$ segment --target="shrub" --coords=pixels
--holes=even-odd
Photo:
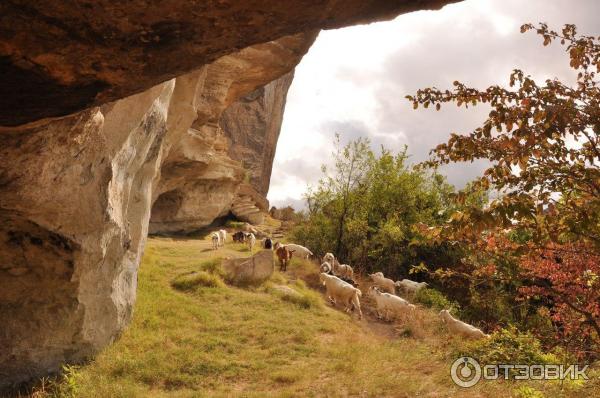
[[[459,309],[459,305],[455,301],[451,301],[447,298],[440,292],[434,289],[430,288],[425,288],[418,290],[415,296],[415,301],[427,307],[432,308],[436,310],[448,309],[453,313],[457,313]]]
[[[225,284],[221,278],[217,275],[209,273],[205,271],[199,271],[180,276],[174,279],[171,284],[175,289],[183,291],[191,291],[196,289],[199,287],[220,288],[225,287]]]
[[[225,227],[235,229],[242,229],[245,223],[243,222],[231,220],[230,220],[226,222]]]
[[[556,364],[560,362],[559,358],[556,355],[544,352],[541,347],[540,341],[528,333],[522,333],[512,326],[498,331],[492,334],[489,339],[479,340],[475,342],[469,343],[460,356],[469,356],[478,359],[480,363],[489,364],[504,364],[508,363],[517,364]]]

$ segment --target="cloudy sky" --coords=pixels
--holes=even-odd
[[[302,195],[309,184],[315,185],[321,175],[320,166],[331,159],[334,133],[340,133],[343,143],[361,136],[369,138],[376,149],[382,144],[395,151],[406,145],[414,163],[426,159],[431,148],[446,140],[451,132],[466,133],[481,124],[487,114],[485,107],[470,109],[447,107],[438,112],[432,109],[415,111],[404,97],[426,87],[450,88],[455,79],[475,87],[484,88],[492,84],[507,84],[509,73],[515,68],[521,69],[541,82],[547,78],[557,77],[569,82],[575,80],[563,49],[557,43],[543,48],[540,38],[534,32],[519,34],[519,26],[526,22],[546,22],[557,31],[566,23],[575,23],[582,34],[600,35],[600,0],[468,0],[445,7],[439,11],[425,11],[402,15],[392,21],[321,32],[315,43],[298,67],[288,95],[284,119],[276,153],[268,198],[272,205],[279,206],[290,204],[297,208],[303,207]],[[459,187],[481,173],[483,163],[450,165],[443,170],[450,182]]]

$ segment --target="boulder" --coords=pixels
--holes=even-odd
[[[226,274],[226,279],[231,283],[238,285],[257,285],[262,283],[268,279],[274,272],[274,259],[272,250],[261,250],[251,257],[247,258],[224,259],[221,266]]]

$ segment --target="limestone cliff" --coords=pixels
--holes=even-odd
[[[256,191],[266,197],[268,192],[273,160],[275,155],[276,146],[281,128],[287,93],[293,78],[293,71],[248,94],[227,108],[221,117],[220,125],[231,144],[228,153],[232,158],[241,162],[243,166],[250,174],[250,182]]]
[[[234,104],[237,99],[249,92],[268,93],[275,98],[268,100],[272,107],[262,113],[262,119],[274,121],[265,125],[256,126],[237,135],[263,142],[269,148],[269,175],[277,138],[265,137],[275,131],[278,136],[282,117],[285,98],[291,79],[290,71],[295,67],[315,39],[317,32],[309,32],[254,46],[224,57],[206,67],[206,78],[200,98],[197,118],[183,136],[172,148],[162,167],[160,182],[154,194],[157,198],[152,209],[150,223],[150,233],[189,232],[208,225],[216,218],[229,214],[240,185],[245,179],[246,171],[242,157],[231,155],[231,150],[240,147],[232,143],[219,125],[223,111]],[[254,149],[255,156],[261,156],[262,146]],[[277,83],[283,79],[286,83],[281,88]],[[246,112],[248,120],[253,117],[252,112]]]
[[[222,112],[243,97],[241,107],[269,106],[269,88],[260,89],[265,102],[250,106],[255,90],[289,73],[307,50],[317,30],[385,18],[416,9],[437,8],[449,0],[347,0],[254,1],[222,0],[195,1],[179,0],[129,2],[68,0],[8,0],[0,3],[0,127],[0,186],[0,388],[57,370],[61,363],[82,360],[115,339],[131,319],[136,287],[137,271],[148,229],[183,230],[211,221],[234,203],[244,177],[243,160],[253,169],[252,182],[260,192],[265,192],[272,155],[259,156],[258,145],[236,136]],[[275,128],[253,121],[257,129],[266,132],[263,148],[275,145]],[[272,102],[274,116],[283,105],[280,99]],[[244,147],[256,152],[245,158]],[[221,119],[227,132],[218,127]]]

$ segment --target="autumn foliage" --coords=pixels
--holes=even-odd
[[[472,248],[460,266],[473,286],[487,285],[486,293],[502,291],[505,297],[514,298],[515,313],[526,304],[538,314],[547,314],[555,332],[550,345],[561,344],[581,355],[598,359],[600,339],[600,166],[600,37],[578,35],[575,25],[565,25],[561,32],[552,31],[545,23],[538,26],[527,24],[521,27],[522,32],[534,31],[542,37],[544,46],[557,42],[566,47],[570,65],[574,72],[575,84],[570,85],[552,78],[540,84],[520,70],[515,70],[510,74],[508,87],[495,85],[479,91],[455,80],[452,90],[429,88],[420,90],[413,96],[407,96],[415,108],[433,106],[437,109],[448,103],[466,107],[484,104],[492,108],[483,124],[468,134],[452,134],[449,140],[432,150],[433,158],[425,165],[435,167],[452,162],[469,162],[479,159],[489,160],[490,165],[471,187],[482,190],[492,189],[500,194],[485,207],[466,206],[453,214],[447,224],[428,233],[431,238],[463,245]],[[455,196],[458,203],[464,203],[468,189]],[[526,301],[516,301],[517,296]]]
[[[598,354],[593,352],[586,352],[600,333],[600,256],[592,250],[580,245],[569,244],[559,246],[553,245],[535,252],[524,258],[521,264],[523,268],[523,276],[529,280],[531,286],[525,286],[520,289],[521,294],[527,298],[537,297],[545,298],[551,305],[551,317],[557,327],[556,332],[562,343],[580,354]]]

